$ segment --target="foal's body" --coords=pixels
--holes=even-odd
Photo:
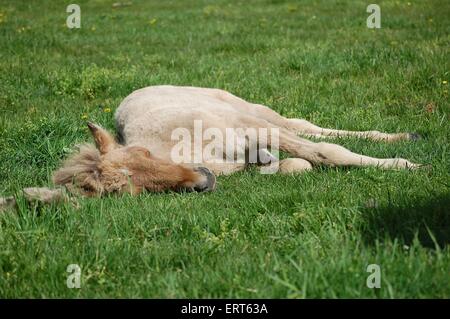
[[[413,139],[415,135],[407,133],[389,134],[376,131],[356,132],[328,129],[324,129],[312,124],[306,120],[285,118],[266,106],[250,103],[223,90],[191,87],[163,86],[151,86],[135,91],[123,100],[115,115],[118,133],[125,145],[146,147],[156,156],[167,161],[171,161],[171,151],[178,141],[171,138],[173,131],[178,128],[187,128],[194,137],[194,121],[201,120],[203,130],[210,128],[218,128],[225,137],[227,128],[257,129],[264,128],[279,128],[279,148],[295,157],[280,161],[280,169],[281,173],[296,172],[311,169],[314,164],[323,164],[333,166],[378,166],[384,168],[414,168],[419,166],[404,159],[379,159],[353,153],[338,145],[326,143],[315,143],[303,138],[299,138],[298,135],[310,137],[332,137],[349,136],[362,137],[378,141],[384,140],[389,142],[406,139]],[[227,174],[244,169],[245,164],[239,163],[213,163],[210,158],[207,162],[186,164],[196,166],[205,166],[216,174]],[[217,155],[218,160],[226,158],[224,144],[222,150]],[[261,141],[257,138],[247,143],[259,145]],[[192,152],[197,151],[192,147]]]

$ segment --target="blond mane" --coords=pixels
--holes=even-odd
[[[55,185],[62,185],[71,188],[74,186],[79,187],[86,191],[102,191],[103,188],[100,182],[99,177],[98,165],[100,164],[100,153],[93,144],[84,144],[76,146],[78,150],[71,155],[63,163],[62,167],[57,170],[53,175],[53,181]]]

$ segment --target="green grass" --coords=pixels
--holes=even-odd
[[[211,194],[147,194],[134,198],[128,196],[81,200],[78,211],[69,205],[49,207],[20,206],[18,213],[3,213],[0,217],[0,297],[258,297],[294,298],[337,297],[399,298],[450,297],[449,84],[449,60],[450,3],[446,1],[379,1],[383,28],[375,30],[366,28],[366,1],[284,1],[280,0],[224,1],[156,1],[132,0],[132,5],[112,9],[112,1],[76,1],[81,7],[81,29],[70,30],[65,26],[67,1],[0,1],[0,195],[14,194],[26,186],[50,185],[50,175],[75,144],[90,139],[85,123],[86,118],[114,130],[113,113],[122,99],[135,89],[156,84],[186,85],[223,88],[247,100],[268,105],[285,116],[305,118],[325,127],[396,132],[420,132],[425,138],[419,141],[388,144],[349,139],[335,141],[357,152],[379,157],[403,157],[419,163],[432,164],[431,171],[383,171],[372,168],[321,168],[296,176],[262,175],[255,169],[218,179],[218,190]],[[81,289],[66,288],[66,266],[74,263],[82,267]],[[381,289],[366,288],[367,265],[378,264],[381,268]]]

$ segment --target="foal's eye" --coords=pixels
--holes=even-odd
[[[145,156],[150,157],[151,155],[150,151],[146,150],[143,152],[145,152]]]
[[[146,157],[150,157],[151,155],[150,151],[149,151],[145,149],[140,149],[138,152],[142,154]]]
[[[138,147],[132,147],[128,149],[128,152],[136,154],[141,154],[147,157],[151,157],[151,155],[150,151],[144,148]]]

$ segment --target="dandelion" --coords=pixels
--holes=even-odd
[[[157,19],[155,18],[154,18],[150,20],[149,23],[151,25],[155,25],[157,23]]]
[[[81,119],[85,120],[86,119],[88,118],[87,114],[83,114],[81,117]]]
[[[111,111],[111,109],[107,107],[102,110],[106,113],[110,113]]]
[[[442,83],[443,84],[445,85],[449,82],[447,80],[443,80]]]

